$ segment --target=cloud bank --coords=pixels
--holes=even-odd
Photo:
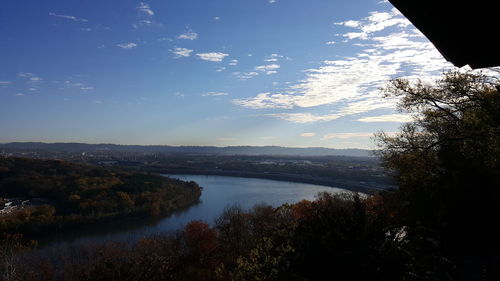
[[[389,79],[402,76],[410,78],[418,77],[426,79],[437,77],[446,69],[451,67],[430,42],[395,9],[385,12],[371,12],[368,17],[358,20],[348,20],[334,23],[334,28],[339,30],[338,36],[342,42],[334,45],[349,44],[358,49],[355,55],[331,60],[325,60],[319,67],[304,70],[305,78],[276,93],[267,92],[258,94],[252,97],[232,100],[234,104],[251,109],[282,109],[293,110],[293,112],[283,112],[269,113],[264,115],[297,123],[306,123],[324,121],[331,121],[345,116],[364,113],[379,109],[394,110],[397,100],[382,99],[378,89],[386,84]],[[393,115],[370,119],[362,118],[357,120],[361,122],[394,122],[381,120],[394,120]],[[255,67],[256,72],[273,71],[280,66],[274,64]],[[314,109],[322,106],[329,106],[331,112],[326,114],[316,114]]]

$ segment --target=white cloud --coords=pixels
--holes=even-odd
[[[188,57],[190,56],[193,51],[193,50],[185,48],[183,48],[177,47],[172,49],[169,51],[175,55],[175,58]]]
[[[51,12],[50,11],[49,16],[52,16],[66,19],[71,20],[77,22],[88,22],[88,20],[83,18],[79,18],[74,16],[58,14]]]
[[[365,138],[372,137],[373,135],[373,133],[365,132],[361,132],[359,133],[333,133],[324,135],[321,139],[321,140],[336,139],[340,139],[359,138]]]
[[[35,74],[28,72],[19,72],[17,76],[26,79],[28,83],[37,83],[43,81],[43,78],[42,78]]]
[[[219,52],[212,52],[208,53],[200,53],[196,54],[200,59],[208,61],[216,62],[220,62],[227,56],[229,56],[229,54],[227,54]]]
[[[35,76],[35,74],[28,72],[19,72],[18,75],[20,77],[26,78],[27,77],[31,77]]]
[[[174,95],[178,97],[182,97],[181,98],[185,97],[185,95],[183,93],[179,92],[175,92]]]
[[[0,86],[4,86],[12,84],[11,83],[11,81],[0,81]]]
[[[342,25],[348,27],[355,28],[361,25],[361,23],[360,21],[352,20],[348,20],[346,21],[333,23],[337,25]]]
[[[344,36],[351,40],[359,38],[360,39],[367,39],[371,34],[376,32],[381,31],[389,27],[395,26],[400,27],[406,27],[412,24],[405,18],[394,8],[389,12],[380,12],[376,11],[370,12],[370,16],[367,17],[360,21],[350,20],[342,22],[337,22],[335,24],[357,29],[357,32],[349,32],[344,34]]]
[[[266,65],[256,66],[255,69],[256,71],[260,71],[264,72],[268,71],[272,71],[280,68],[280,65],[276,64],[269,64],[271,65]]]
[[[267,140],[273,140],[277,138],[273,136],[262,136],[264,137],[260,137],[260,139]]]
[[[312,132],[308,132],[310,133],[303,133],[299,136],[304,137],[314,137],[316,134]]]
[[[275,74],[278,72],[276,71],[272,70],[274,71],[266,71],[266,74],[269,75]]]
[[[221,96],[225,96],[229,95],[228,93],[224,92],[208,92],[201,95],[204,96],[209,96],[214,97]]]
[[[89,86],[82,86],[84,87],[80,87],[80,89],[86,91],[90,90],[94,90],[96,88]]]
[[[341,117],[341,115],[337,114],[333,114],[319,115],[308,113],[276,113],[274,114],[266,114],[265,116],[273,117],[295,123],[302,123],[300,124],[309,123],[323,121],[332,121],[337,119]]]
[[[266,62],[275,62],[282,58],[283,58],[283,56],[275,53],[273,54],[272,54],[265,59],[263,60]]]
[[[190,40],[194,40],[198,38],[198,34],[190,29],[184,33],[178,36],[177,38],[180,39]]]
[[[143,3],[145,2],[140,2],[137,8],[140,12],[148,16],[152,16],[154,15],[154,11],[150,8],[149,4]]]
[[[222,67],[217,67],[216,70],[216,72],[222,72],[227,69],[225,68],[227,67],[220,66]]]
[[[217,16],[216,16],[212,18],[216,21],[222,20],[221,19],[221,17]]]
[[[117,46],[124,49],[132,49],[137,47],[138,45],[136,43],[130,42],[132,43],[122,43],[115,45]]]
[[[385,115],[365,117],[364,117],[357,120],[357,121],[364,122],[400,122],[400,123],[413,121],[412,120],[412,116],[404,114],[389,114]]]
[[[233,72],[232,74],[238,78],[238,79],[242,80],[246,80],[254,77],[259,75],[259,73],[257,72],[252,71],[250,72],[243,72],[245,73],[239,72]]]
[[[293,101],[291,101],[287,95],[279,94],[272,94],[268,92],[260,93],[253,98],[245,99],[233,99],[232,101],[234,104],[249,108],[255,109],[278,108],[286,108],[288,109],[293,107]]]
[[[232,66],[236,66],[238,64],[238,60],[236,59],[232,59],[234,60],[229,61],[228,65]]]
[[[153,24],[154,23],[150,20],[140,20],[136,23],[135,23],[132,25],[134,29],[139,29],[140,27],[149,26]]]
[[[25,94],[21,93],[17,93],[16,96],[25,96]]]
[[[88,32],[92,31],[92,29],[90,28],[80,28],[81,31]]]
[[[440,76],[443,71],[451,67],[429,41],[412,26],[408,26],[408,22],[400,13],[393,9],[389,12],[373,12],[367,17],[358,21],[348,20],[337,24],[351,28],[359,35],[354,36],[348,32],[342,35],[347,38],[349,44],[351,37],[356,39],[355,44],[363,48],[357,53],[349,57],[343,57],[333,60],[325,60],[317,67],[305,70],[305,78],[276,93],[261,93],[251,97],[233,100],[234,104],[253,109],[288,109],[299,108],[312,110],[316,107],[328,105],[332,108],[330,112],[322,115],[309,112],[291,113],[279,113],[265,114],[268,116],[298,123],[303,123],[335,120],[348,115],[360,114],[378,109],[394,109],[397,99],[383,99],[377,89],[386,85],[387,81],[396,77],[413,77],[434,78]],[[269,71],[266,66],[260,66],[255,69],[263,72]]]
[[[276,3],[277,0],[268,0],[268,2],[272,4],[272,3]]]
[[[334,41],[333,41],[329,41],[325,43],[328,45],[333,45],[338,43]]]

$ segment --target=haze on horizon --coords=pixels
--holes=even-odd
[[[432,79],[451,67],[428,40],[388,2],[377,0],[336,1],[322,0],[305,1],[293,0],[243,0],[101,1],[91,0],[25,1],[5,0],[0,11],[0,135],[0,143],[20,141],[67,142],[161,145],[198,145],[202,146],[273,145],[291,147],[373,148],[371,137],[375,131],[395,132],[410,117],[395,111],[396,101],[383,99],[379,90],[390,78],[401,77]]]

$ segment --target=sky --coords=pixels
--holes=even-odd
[[[152,0],[146,1],[112,0],[2,0],[0,12],[0,142],[26,141],[137,144],[230,146],[237,145],[275,145],[295,147],[374,148],[373,133],[379,131],[394,132],[411,117],[396,110],[397,100],[384,98],[381,89],[390,79],[400,77],[433,79],[452,67],[425,37],[386,0]]]

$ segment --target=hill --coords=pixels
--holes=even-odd
[[[309,156],[343,156],[366,157],[372,156],[372,151],[363,149],[336,149],[320,147],[312,147],[300,148],[273,146],[229,146],[225,147],[205,146],[180,146],[158,145],[128,145],[106,144],[67,143],[19,142],[8,143],[0,144],[0,149],[23,150],[36,150],[50,152],[91,152],[95,151],[126,152],[167,153],[174,154],[193,154],[248,155],[266,155]]]
[[[8,232],[36,234],[46,232],[50,229],[72,226],[78,226],[84,223],[93,223],[127,215],[156,215],[169,213],[197,202],[201,194],[201,189],[195,182],[186,182],[154,174],[128,171],[84,165],[80,165],[58,160],[41,160],[17,158],[0,158],[0,232]]]

